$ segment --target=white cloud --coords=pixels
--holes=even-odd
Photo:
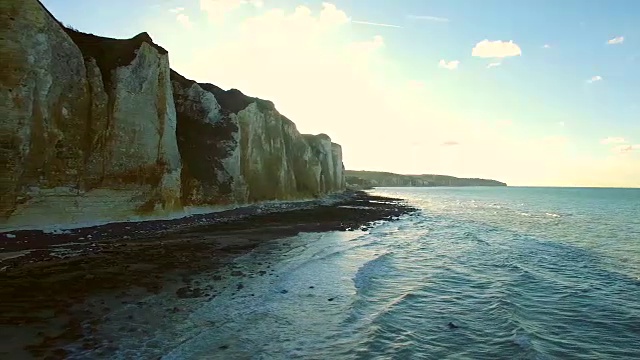
[[[409,15],[406,17],[413,19],[422,20],[426,20],[436,22],[447,22],[451,21],[448,18],[440,17],[425,15]]]
[[[345,46],[345,51],[352,56],[354,60],[361,59],[365,59],[385,45],[383,36],[377,35],[370,40],[354,42]]]
[[[521,49],[517,44],[512,41],[507,41],[509,42],[498,40],[494,41],[490,41],[486,39],[477,43],[472,50],[472,56],[486,58],[502,58],[515,56],[519,56],[522,54]]]
[[[244,5],[251,5],[257,8],[262,8],[264,4],[262,0],[200,0],[200,7],[202,11],[206,12],[210,21],[216,23],[222,23],[227,15],[237,9]]]
[[[508,41],[495,40],[497,41],[490,41],[486,39],[476,44],[471,51],[471,55],[483,58],[503,58],[511,56],[518,56],[522,55],[522,51],[518,45],[511,40],[507,42]]]
[[[557,123],[560,127],[565,127],[566,125],[567,124],[563,121],[561,121]]]
[[[491,62],[493,63],[489,63],[487,66],[487,68],[497,67],[501,65],[501,63],[499,62]]]
[[[549,44],[544,44],[542,47],[542,48],[547,49],[551,48],[551,45]]]
[[[619,37],[615,37],[607,41],[607,43],[613,45],[618,44],[622,44],[624,41],[624,36],[617,36]]]
[[[319,22],[325,23],[330,26],[341,25],[346,23],[350,21],[350,19],[344,11],[337,8],[337,6],[331,3],[323,2],[322,5],[322,9],[319,15]],[[308,14],[308,20],[313,19],[313,17],[310,10],[307,8],[308,11],[304,12]],[[300,8],[299,6],[296,10]]]
[[[176,14],[176,19],[179,24],[188,29],[190,29],[194,26],[190,20],[189,16],[182,12],[186,9],[183,7],[177,7],[175,8],[169,9],[169,12]]]
[[[597,75],[595,76],[594,76],[588,80],[587,79],[587,83],[591,83],[589,84],[596,82],[601,81],[604,79],[601,76]]]
[[[176,18],[177,21],[183,26],[188,29],[191,29],[193,26],[188,16],[184,14],[178,14]]]
[[[358,24],[375,26],[384,27],[401,28],[401,26],[390,24],[382,23],[378,23],[365,21],[361,21],[351,20],[352,23]]]
[[[601,140],[600,143],[605,145],[612,144],[622,144],[628,142],[622,137],[608,137]]]
[[[460,63],[460,61],[456,60],[448,61],[448,62],[443,59],[441,59],[438,64],[439,67],[442,68],[450,70],[456,70],[458,67]]]
[[[615,152],[624,153],[628,153],[634,151],[640,150],[640,144],[635,144],[633,145],[619,145],[613,148]]]
[[[379,119],[373,110],[361,110],[374,103],[379,103],[379,98],[373,100],[370,88],[377,75],[370,70],[384,60],[382,55],[386,40],[380,34],[367,38],[357,37],[346,13],[332,4],[324,3],[319,11],[306,6],[299,6],[294,9],[274,8],[249,17],[238,23],[227,22],[225,36],[218,40],[199,47],[178,63],[174,60],[174,68],[188,77],[214,83],[220,87],[241,89],[244,93],[272,100],[279,110],[296,122],[302,132],[325,132],[338,137],[341,131],[325,120],[330,116],[328,110],[309,113],[309,109],[316,108],[319,100],[331,102],[341,115],[332,119],[351,131],[356,129],[344,125],[349,119],[359,118],[358,111],[364,111],[366,118]]]

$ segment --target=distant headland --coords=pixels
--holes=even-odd
[[[347,187],[356,188],[389,187],[435,187],[450,186],[454,187],[473,186],[507,186],[507,184],[496,180],[475,178],[458,178],[453,176],[424,174],[418,175],[406,175],[387,172],[345,170]]]

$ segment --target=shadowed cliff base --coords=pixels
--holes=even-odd
[[[234,256],[247,253],[257,245],[266,241],[293,236],[301,232],[313,232],[366,230],[369,223],[381,220],[390,220],[415,211],[400,200],[373,196],[360,192],[353,192],[336,199],[332,204],[309,202],[293,203],[275,212],[265,212],[265,208],[255,207],[193,217],[188,222],[183,219],[175,221],[113,224],[61,234],[44,234],[33,230],[1,235],[0,276],[3,285],[0,289],[0,356],[7,358],[34,356],[39,358],[62,359],[71,355],[67,344],[81,342],[81,348],[104,351],[104,357],[117,348],[117,344],[105,342],[96,335],[109,314],[131,310],[134,314],[126,316],[132,322],[145,305],[145,296],[163,293],[180,299],[191,298],[211,299],[216,296],[216,289],[200,287],[192,278],[210,270],[214,279],[220,278],[218,269],[230,263]],[[154,315],[161,319],[169,313],[187,311],[177,305]],[[265,271],[258,274],[242,274],[235,270],[231,276],[270,276]],[[138,331],[123,324],[121,331]]]

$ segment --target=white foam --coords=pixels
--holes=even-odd
[[[71,232],[71,231],[58,228],[53,228],[55,229],[48,229],[43,231],[43,233],[50,234],[70,234]]]
[[[372,278],[378,274],[385,271],[386,265],[386,261],[389,259],[390,253],[384,253],[362,265],[358,270],[353,279],[355,287],[359,290],[362,290],[368,287],[370,283]]]
[[[339,206],[339,208],[357,209],[369,210],[374,209],[373,207],[363,206],[355,206],[345,205],[343,206]]]
[[[224,358],[249,358],[251,354],[259,353],[266,358],[280,358],[285,352],[290,354],[298,349],[304,354],[329,332],[339,329],[350,305],[350,299],[353,295],[353,283],[345,273],[354,275],[364,259],[353,259],[353,254],[359,254],[361,250],[351,240],[362,237],[363,233],[355,232],[331,232],[327,233],[304,233],[297,236],[268,244],[236,259],[233,266],[251,274],[262,269],[255,264],[261,263],[263,267],[270,263],[271,268],[261,268],[268,273],[263,276],[236,278],[231,277],[215,283],[216,287],[225,286],[225,290],[219,292],[214,299],[193,312],[190,316],[191,323],[216,324],[215,328],[200,326],[185,336],[186,340],[175,344],[162,358],[166,360],[207,357],[215,349],[222,345],[230,346],[224,352]],[[244,287],[236,292],[236,285],[240,281]],[[335,312],[343,316],[328,316]]]
[[[23,256],[29,253],[32,250],[23,250],[25,251],[8,252],[4,252],[0,253],[0,261],[2,261],[6,260]]]

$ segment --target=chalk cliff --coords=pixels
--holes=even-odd
[[[125,40],[109,39],[65,28],[36,0],[10,1],[0,0],[0,50],[3,66],[0,70],[0,177],[0,230],[9,228],[116,221],[181,214],[185,206],[198,206],[240,204],[266,200],[308,198],[343,190],[345,185],[340,147],[324,135],[301,135],[290,120],[278,113],[271,102],[246,96],[237,90],[225,91],[211,84],[201,84],[186,79],[170,69],[168,52],[154,43],[146,32]]]
[[[279,199],[294,199],[314,197],[344,189],[344,181],[341,148],[325,135],[301,135],[293,122],[279,113],[270,101],[252,98],[235,89],[225,91],[214,85],[191,81],[172,70],[171,77],[178,120],[177,141],[183,163],[182,182],[182,200],[185,205],[209,205],[252,202]]]

